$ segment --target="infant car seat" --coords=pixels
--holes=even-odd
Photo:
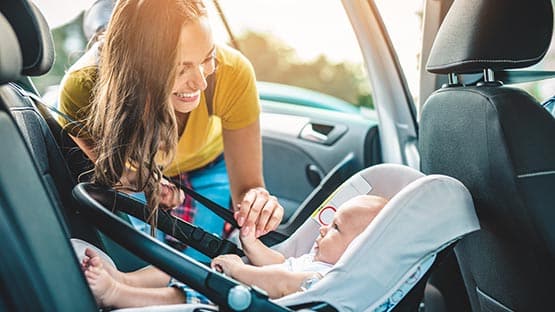
[[[378,195],[390,200],[366,229],[352,242],[343,255],[330,271],[316,284],[305,292],[293,294],[275,301],[287,306],[312,301],[325,301],[340,311],[391,311],[426,274],[442,250],[453,247],[454,243],[463,236],[480,228],[474,209],[471,197],[464,185],[455,179],[441,175],[424,175],[418,171],[408,167],[394,164],[383,164],[368,168],[356,174],[344,183],[291,238],[275,248],[290,256],[295,256],[307,252],[307,247],[318,235],[319,222],[324,221],[327,207],[337,207],[350,198],[360,194]]]
[[[350,198],[360,194],[378,195],[390,200],[371,223],[349,246],[336,265],[318,282],[307,291],[295,293],[273,301],[279,305],[291,308],[315,308],[311,303],[320,302],[339,311],[385,311],[400,310],[400,304],[417,284],[422,284],[439,254],[444,250],[453,248],[455,242],[463,236],[480,228],[469,192],[461,183],[454,179],[443,175],[425,175],[409,167],[392,164],[383,164],[368,168],[354,175],[339,187],[289,239],[274,247],[286,256],[298,256],[309,252],[322,224],[327,222],[333,214],[334,209]],[[198,274],[199,265],[187,273],[188,266],[182,267],[183,282],[192,281],[192,287],[221,303],[221,293],[216,296],[208,282],[199,284],[191,274]],[[196,305],[184,304],[159,308],[165,311],[192,311]],[[78,197],[88,194],[86,185],[80,184],[76,190]],[[422,297],[418,297],[410,304],[414,311]],[[204,277],[208,280],[220,274],[215,271]],[[230,287],[228,295],[228,303],[232,292]],[[140,248],[137,242],[132,248]],[[210,271],[209,267],[202,270]],[[212,285],[218,284],[212,280]]]

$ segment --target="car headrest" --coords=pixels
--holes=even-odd
[[[83,31],[88,41],[99,31],[105,29],[110,19],[113,10],[115,5],[115,0],[96,0],[91,6],[91,7],[84,12],[83,21]]]
[[[278,304],[288,305],[325,300],[340,311],[382,311],[381,306],[390,304],[406,295],[405,285],[414,285],[430,267],[437,254],[463,236],[480,228],[470,193],[462,183],[453,178],[442,175],[425,175],[409,167],[393,164],[381,164],[366,169],[354,175],[343,184],[339,188],[315,215],[320,214],[330,205],[336,207],[355,195],[368,194],[385,197],[390,200],[365,230],[352,242],[336,264],[321,280],[305,292],[296,293],[276,300]],[[315,218],[309,220],[305,223],[315,223]],[[349,285],[349,287],[336,287],[339,285]]]
[[[10,81],[16,80],[20,75],[22,64],[21,54],[18,41],[14,31],[6,18],[0,12],[0,85]]]
[[[553,12],[550,0],[534,0],[530,1],[516,0],[455,0],[440,28],[431,50],[427,65],[427,71],[438,74],[462,73],[482,73],[484,69],[499,70],[515,68],[523,68],[535,64],[541,60],[546,53],[549,47],[553,29]]]
[[[23,66],[21,74],[29,76],[38,76],[47,73],[54,63],[54,46],[49,27],[43,15],[34,4],[24,0],[2,0],[0,3],[0,10],[5,16],[11,25],[17,37],[23,58]]]

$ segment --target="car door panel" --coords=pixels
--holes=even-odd
[[[380,155],[379,151],[374,150],[380,146],[374,143],[378,140],[377,131],[377,121],[359,115],[342,113],[319,109],[266,101],[262,101],[263,112],[261,118],[261,124],[263,144],[263,165],[265,182],[268,189],[272,194],[278,197],[285,210],[283,223],[287,223],[300,205],[330,171],[340,163],[349,153],[353,153],[353,160],[348,165],[352,166],[351,171],[355,172],[365,167],[370,163],[377,163],[375,155]]]

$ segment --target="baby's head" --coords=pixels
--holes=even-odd
[[[347,201],[340,206],[334,216],[332,221],[329,225],[320,227],[320,235],[316,241],[316,249],[315,260],[333,264],[335,264],[344,252],[352,240],[362,232],[370,223],[384,206],[387,202],[386,198],[372,195],[359,195]]]

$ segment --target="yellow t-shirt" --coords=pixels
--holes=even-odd
[[[179,139],[176,156],[170,165],[165,168],[164,174],[171,176],[203,167],[223,152],[222,127],[230,130],[243,128],[258,120],[260,109],[254,71],[251,64],[241,53],[226,46],[218,46],[216,56],[218,64],[215,88],[213,96],[213,115],[209,116],[204,93],[202,94],[199,106],[190,113],[185,130]],[[61,111],[74,120],[82,121],[87,117],[90,107],[92,89],[97,77],[96,53],[89,51],[71,68],[63,79],[59,102]],[[73,136],[87,137],[86,133],[80,133],[61,116],[58,120],[60,124],[68,129]]]

